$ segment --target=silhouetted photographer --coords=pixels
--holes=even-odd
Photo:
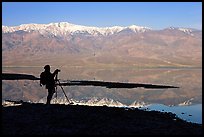
[[[58,69],[55,70],[54,73],[51,73],[50,71],[50,67],[51,66],[47,65],[43,68],[45,69],[40,75],[40,86],[41,86],[45,85],[46,87],[47,90],[48,88],[48,93],[47,100],[46,104],[50,104],[50,102],[54,93],[55,93],[55,75],[56,77],[59,71],[60,73],[60,70]]]

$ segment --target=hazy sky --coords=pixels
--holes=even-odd
[[[202,27],[202,2],[126,2],[64,2],[2,2],[2,24],[6,26],[15,26],[23,24],[32,23],[45,24],[53,22],[67,22],[80,25],[101,27],[122,26],[128,26],[133,25],[144,26],[149,27],[153,29],[161,29],[172,26],[175,27],[181,27],[201,29]]]

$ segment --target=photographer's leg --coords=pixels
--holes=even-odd
[[[49,89],[48,90],[47,103],[45,104],[50,104],[52,97],[55,91],[55,89],[53,88],[51,88]]]

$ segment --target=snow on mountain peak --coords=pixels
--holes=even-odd
[[[150,28],[146,27],[139,26],[133,25],[129,26],[128,28],[134,31],[135,32],[144,32],[148,30],[152,30]]]
[[[10,27],[6,26],[2,26],[2,32],[4,33],[13,32],[21,30],[30,32],[31,31],[39,31],[41,34],[48,33],[48,32],[55,35],[64,35],[69,34],[84,33],[88,33],[88,34],[96,36],[97,35],[105,35],[105,36],[114,34],[115,33],[122,31],[124,29],[128,28],[132,30],[137,33],[138,32],[144,32],[147,30],[149,30],[150,29],[146,27],[142,27],[134,25],[127,27],[114,26],[112,27],[96,27],[77,25],[66,22],[60,22],[58,23],[40,24],[33,24],[35,23],[28,24],[24,24],[17,26]]]
[[[175,30],[177,28],[173,27],[170,27],[168,28],[167,29]]]
[[[191,33],[193,33],[193,29],[185,28],[171,27],[170,27],[166,29],[175,30],[182,31],[184,33],[188,34],[192,36],[195,36]]]
[[[192,32],[192,30],[190,29],[182,28],[178,28],[178,30],[185,32],[183,33],[191,34]]]

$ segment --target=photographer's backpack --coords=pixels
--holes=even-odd
[[[40,82],[42,85],[46,85],[47,82],[45,72],[42,72],[40,75]]]

